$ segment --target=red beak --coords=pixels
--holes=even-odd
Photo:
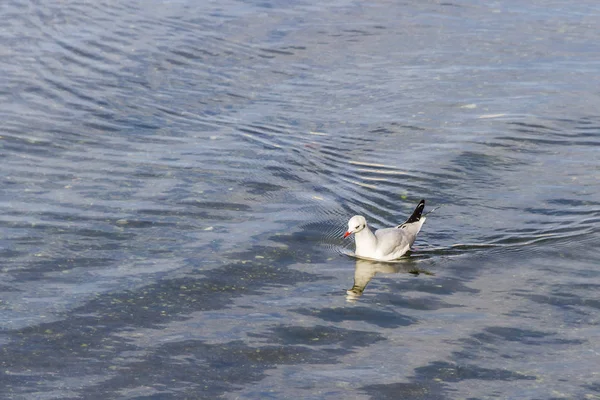
[[[349,236],[350,234],[351,236],[351,232],[348,231],[344,233],[343,238],[345,238]]]

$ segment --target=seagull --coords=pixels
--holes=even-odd
[[[372,259],[382,261],[389,261],[396,260],[409,251],[426,219],[422,214],[425,204],[425,200],[421,200],[410,217],[402,224],[395,227],[376,230],[374,234],[370,230],[364,217],[360,215],[353,216],[348,223],[348,230],[343,237],[345,238],[354,233],[356,248],[355,255],[359,257]]]

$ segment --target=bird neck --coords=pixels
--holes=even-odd
[[[375,251],[377,242],[376,236],[371,232],[367,225],[364,229],[359,232],[355,233],[356,254],[360,256],[364,256],[368,257]]]

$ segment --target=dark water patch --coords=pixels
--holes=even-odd
[[[520,145],[526,144],[533,145],[537,145],[542,148],[545,146],[563,146],[567,144],[573,146],[592,147],[600,145],[600,140],[574,140],[571,138],[550,138],[546,139],[538,138],[516,137],[500,137],[497,139],[517,143]]]
[[[529,380],[537,380],[535,376],[523,374],[505,369],[497,369],[480,367],[473,364],[467,364],[451,363],[443,361],[435,361],[426,366],[417,368],[414,373],[418,378],[438,380],[445,382],[454,383],[466,380],[475,380],[506,381]]]
[[[555,205],[560,207],[560,214],[567,215],[600,216],[600,208],[597,207],[600,206],[600,202],[594,201],[570,198],[557,198],[555,199],[549,199],[547,202],[548,205]]]
[[[597,208],[592,208],[593,206],[597,206],[597,204],[591,204],[585,201],[570,199],[550,199],[546,202],[550,205],[556,205],[560,206],[560,209],[545,207],[527,207],[522,210],[525,212],[539,215],[552,216],[575,215],[577,216],[584,215],[596,216],[598,212]],[[565,206],[572,207],[579,207],[576,209],[566,209]],[[567,223],[572,224],[572,220]]]
[[[84,42],[85,46],[74,43],[69,43],[63,40],[57,39],[55,43],[74,56],[73,60],[87,59],[90,62],[81,63],[80,66],[87,66],[88,64],[92,65],[100,63],[103,63],[107,61],[106,55],[101,53],[93,52],[88,50],[89,43],[85,43]]]
[[[28,158],[32,156],[47,156],[55,153],[56,150],[64,150],[67,148],[61,144],[50,140],[36,137],[34,136],[17,136],[4,133],[0,139],[0,148],[2,148],[5,153],[20,153],[27,154]]]
[[[120,121],[133,128],[128,133],[130,134],[129,138],[132,143],[140,142],[145,144],[156,143],[163,143],[164,138],[148,138],[150,140],[141,140],[140,135],[145,134],[154,136],[160,133],[161,128],[162,130],[162,125],[159,120],[153,121],[143,117],[130,116],[127,120]],[[108,119],[106,115],[102,115],[103,119]],[[121,127],[119,128],[125,131],[125,128]],[[167,159],[164,156],[160,159]]]
[[[90,254],[93,252],[111,252],[114,254],[119,254],[118,251],[128,250],[129,242],[123,242],[113,241],[113,239],[106,241],[101,241],[91,238],[89,240],[78,238],[70,234],[62,238],[61,242],[56,244],[56,252],[62,252],[70,254],[75,258],[83,254]],[[96,253],[95,257],[99,257],[100,253]],[[157,248],[153,248],[152,251],[157,251]]]
[[[378,310],[368,307],[344,307],[342,308],[336,308],[310,309],[306,308],[291,310],[300,314],[315,317],[330,322],[357,321],[361,321],[384,328],[396,328],[413,324],[418,321],[411,317],[402,315],[395,312]]]
[[[25,260],[15,259],[10,264],[10,276],[14,281],[23,283],[26,282],[62,281],[66,281],[74,279],[67,275],[51,276],[57,272],[67,274],[75,269],[94,270],[109,266],[114,264],[116,258],[96,256],[84,256],[80,254],[74,253],[69,257],[62,254],[49,254],[45,253],[32,257],[27,257],[29,253],[23,253],[21,257],[26,258]],[[81,280],[80,277],[75,279]]]
[[[165,56],[164,61],[174,66],[182,67],[187,65],[189,60],[190,59],[183,61],[176,59],[168,57],[166,57]],[[151,87],[151,86],[147,86],[149,90]]]
[[[490,381],[505,381],[536,380],[535,376],[523,374],[505,369],[495,369],[480,367],[473,364],[467,364],[451,363],[443,361],[435,361],[426,366],[415,368],[414,376],[410,378],[408,383],[400,383],[362,386],[360,390],[367,392],[374,399],[387,399],[410,398],[429,400],[438,400],[453,398],[451,389],[445,383],[457,383],[467,380]]]
[[[86,88],[81,87],[71,82],[66,81],[63,79],[58,79],[54,76],[50,75],[44,81],[46,86],[46,90],[58,93],[62,101],[75,109],[86,111],[92,111],[97,109],[102,110],[103,107],[112,108],[111,104],[99,102],[92,96],[86,94]],[[117,128],[109,130],[116,132]],[[82,121],[85,123],[89,121]]]
[[[102,295],[65,314],[57,322],[45,323],[12,331],[3,331],[12,339],[0,351],[6,361],[4,369],[12,371],[14,375],[3,375],[8,387],[22,383],[22,379],[17,374],[34,379],[40,387],[67,374],[74,378],[89,375],[112,375],[109,367],[129,363],[118,355],[124,352],[138,350],[128,339],[128,333],[137,328],[160,329],[170,322],[185,320],[192,312],[223,309],[229,306],[234,298],[251,294],[258,295],[263,289],[277,285],[287,285],[321,279],[311,275],[284,268],[258,264],[233,264],[221,268],[203,272],[199,279],[189,275],[185,278],[159,281],[135,290]],[[334,329],[330,333],[325,326],[318,334],[335,341],[341,341],[351,346],[358,346],[371,340],[379,340],[378,335],[365,333],[363,340],[352,340],[357,336],[351,332],[344,334],[343,330]],[[227,358],[224,353],[230,354],[231,360],[235,359],[235,349],[220,345],[222,362]],[[278,341],[287,341],[284,326],[278,329],[285,339],[272,339]],[[306,362],[318,362],[318,358],[307,356]],[[302,336],[298,330],[292,329],[292,333]],[[151,368],[155,364],[149,363],[143,368]],[[236,363],[233,368],[245,369]],[[288,345],[279,349],[287,352]],[[88,363],[89,358],[94,358],[95,362]],[[105,382],[102,387],[110,389]],[[202,349],[204,344],[197,342]],[[308,329],[306,335],[311,336]]]
[[[122,229],[123,225],[127,224],[127,220],[121,219],[115,220],[90,217],[78,218],[71,216],[63,219],[59,218],[49,218],[44,222],[34,222],[30,228],[34,231],[41,231],[47,233],[51,233],[59,237],[64,237],[69,239],[70,244],[75,244],[79,241],[90,243],[88,239],[96,241],[103,240],[100,245],[115,243],[120,243],[132,240],[136,238],[136,234],[132,232],[128,232]],[[136,227],[148,227],[148,221],[133,221],[133,225],[140,224]],[[172,226],[172,224],[167,224],[156,221],[157,226]],[[55,213],[42,213],[39,214],[42,218]],[[83,225],[83,221],[87,221],[89,228]]]
[[[103,229],[99,229],[81,228],[77,229],[59,228],[55,228],[57,234],[73,235],[73,239],[79,237],[92,239],[96,240],[101,238],[106,240],[119,242],[128,241],[134,239],[136,235],[130,232],[121,231],[113,226],[108,225]],[[121,226],[126,222],[122,220],[118,220],[114,222],[116,226]],[[141,221],[137,222],[144,227],[148,226],[147,224]],[[136,225],[135,220],[132,225]]]
[[[374,332],[351,330],[330,326],[326,326],[318,325],[310,327],[296,326],[280,326],[271,328],[269,333],[249,334],[249,336],[268,340],[271,343],[281,344],[287,346],[295,346],[299,345],[312,346],[337,346],[347,351],[356,347],[365,347],[386,339],[381,334]]]
[[[291,345],[279,346],[249,346],[241,341],[230,342],[216,345],[207,344],[201,341],[186,341],[160,346],[156,351],[137,362],[125,362],[117,368],[118,374],[99,385],[91,386],[80,392],[87,398],[106,398],[105,396],[116,395],[125,391],[151,387],[156,394],[152,396],[135,397],[144,398],[177,399],[185,398],[204,399],[213,399],[236,389],[241,385],[248,384],[264,379],[268,370],[280,365],[319,364],[330,364],[336,362],[339,352]]]
[[[236,341],[219,344],[210,344],[197,340],[190,340],[160,345],[151,351],[145,351],[138,357],[121,357],[97,362],[72,371],[72,378],[76,379],[100,373],[106,376],[102,383],[89,385],[84,389],[75,390],[79,395],[92,399],[104,399],[129,391],[134,395],[136,390],[150,392],[162,399],[198,398],[205,399],[213,399],[224,393],[235,390],[239,385],[248,384],[264,379],[267,370],[279,365],[322,364],[332,364],[347,351],[311,348],[304,346],[291,345],[273,346],[249,346],[241,341]],[[12,386],[35,385],[38,390],[52,387],[54,378],[51,371],[59,371],[72,362],[81,364],[87,354],[97,357],[106,353],[92,349],[85,349],[82,360],[70,355],[47,364],[48,374],[39,374],[40,366],[36,368],[38,376],[0,374],[0,381],[7,390],[11,390]],[[136,352],[135,346],[119,347],[121,353]],[[114,343],[107,339],[106,346],[113,347]],[[76,349],[79,343],[75,342],[72,346]]]
[[[358,29],[344,29],[346,30],[342,30],[342,32],[346,33],[362,35],[370,35],[370,33],[366,31]]]
[[[149,220],[133,219],[123,218],[115,221],[115,225],[124,228],[143,229],[161,227],[172,227],[177,226],[181,227],[182,225],[178,224],[174,221],[170,222],[171,221]]]
[[[463,308],[466,306],[459,304],[451,304],[434,297],[428,297],[410,298],[397,294],[382,293],[377,296],[377,303],[394,307],[401,309],[407,309],[425,311],[429,311],[452,308]]]
[[[527,330],[518,328],[502,327],[490,327],[486,328],[486,332],[492,335],[498,336],[503,340],[517,341],[521,341],[525,339],[535,339],[544,338],[552,334],[545,332],[531,330]],[[482,338],[478,337],[480,340]]]
[[[204,58],[203,56],[215,57],[219,56],[219,53],[210,51],[202,48],[189,47],[184,50],[183,48],[170,50],[172,54],[194,61],[200,60]]]
[[[511,160],[507,157],[503,157],[472,151],[465,151],[453,160],[453,163],[457,165],[460,171],[475,175],[479,175],[483,172],[490,172],[499,169],[506,169],[515,167],[522,163],[514,159]]]
[[[82,121],[83,128],[84,127],[98,133],[114,133],[122,131],[124,127],[123,125],[119,125],[111,121],[104,119],[99,119],[95,121]],[[105,115],[100,118],[106,118]]]
[[[359,390],[368,394],[371,400],[393,400],[404,399],[427,400],[443,400],[452,399],[445,394],[448,390],[447,385],[433,381],[424,381],[426,382],[410,383],[376,384],[362,386]]]
[[[592,294],[596,292],[600,291],[600,283],[578,283],[572,282],[574,283],[569,283],[568,287],[573,291],[584,290],[589,291],[588,293]]]
[[[6,259],[9,259],[20,254],[24,254],[18,246],[35,245],[40,245],[44,243],[43,235],[35,236],[16,236],[10,238],[11,242],[16,245],[11,248],[7,248],[2,250],[6,255]],[[9,230],[5,229],[4,231],[8,237]],[[15,249],[19,248],[19,252]],[[5,239],[9,239],[6,236]]]
[[[510,122],[507,124],[512,125],[517,127],[514,129],[520,132],[531,132],[536,133],[540,131],[546,131],[557,132],[560,131],[552,127],[541,124],[522,122]]]
[[[396,282],[390,282],[389,286],[392,292],[397,293],[408,291],[412,291],[420,293],[426,293],[436,295],[451,295],[457,293],[462,293],[475,294],[480,293],[480,290],[469,287],[465,282],[465,279],[453,278],[437,278],[433,279],[409,279]]]
[[[106,62],[106,58],[111,59],[106,55],[117,55],[121,53],[121,49],[112,43],[116,43],[110,36],[99,37],[99,38],[86,41],[86,45],[93,49],[98,49],[97,53],[102,52],[104,58],[103,62]]]
[[[579,119],[570,119],[560,118],[544,120],[544,124],[540,123],[514,122],[508,124],[513,125],[523,128],[519,132],[541,135],[545,138],[564,139],[570,138],[571,139],[588,138],[599,139],[598,135],[600,132],[600,122],[596,116],[592,117],[583,117]],[[596,139],[595,143],[600,144]],[[547,125],[553,125],[552,127]]]
[[[571,310],[573,308],[577,308],[579,312],[588,314],[592,311],[583,311],[589,308],[600,309],[600,301],[596,298],[585,298],[575,293],[569,292],[554,291],[552,294],[544,295],[533,294],[525,295],[524,296],[537,303],[552,305],[562,309]]]
[[[475,345],[480,345],[484,343],[499,345],[503,346],[502,342],[518,342],[519,344],[539,346],[575,345],[585,344],[585,341],[576,339],[572,340],[555,337],[557,333],[509,327],[487,327],[483,332],[472,335],[473,341],[468,341]]]
[[[285,181],[290,181],[295,182],[301,184],[306,184],[310,181],[299,176],[299,175],[294,168],[289,168],[281,166],[266,166],[265,169],[271,173],[274,177],[279,178]],[[288,164],[292,167],[298,167],[299,165],[292,161]]]
[[[275,139],[284,141],[289,137],[297,139],[300,139],[300,135],[296,134],[295,135],[290,132],[290,127],[282,123],[272,122],[269,124],[264,122],[260,124],[255,123],[251,124],[247,124],[246,127],[240,126],[238,128],[239,131],[251,134],[261,135]]]
[[[10,285],[2,284],[0,284],[0,293],[11,292],[20,292],[22,291]],[[1,258],[3,256],[1,255],[0,255]]]
[[[247,181],[242,183],[243,186],[247,188],[247,192],[251,194],[258,195],[264,195],[270,192],[280,191],[286,188],[283,186],[265,182]]]
[[[82,225],[70,226],[67,223],[76,221],[83,222],[85,218],[78,219],[73,217],[65,218],[49,219],[45,222],[39,222],[35,221],[31,223],[10,223],[10,228],[27,229],[31,232],[41,235],[49,234],[55,237],[65,237],[67,242],[72,239],[71,244],[77,244],[79,237],[83,238],[83,243],[88,239],[96,240],[96,245],[104,246],[103,245],[113,246],[133,239],[137,236],[132,232],[128,232],[121,230],[118,226],[123,224],[124,220],[118,220],[114,221],[91,218],[87,221],[90,224],[95,222],[95,228],[89,228]],[[35,240],[37,236],[30,236],[22,240]],[[101,238],[105,242],[98,242]],[[44,214],[46,216],[52,213]],[[114,248],[110,246],[109,250]]]
[[[208,209],[212,210],[237,211],[249,212],[253,208],[249,205],[241,203],[221,202],[194,200],[196,201],[183,201],[178,203],[185,206],[189,206]],[[156,210],[159,211],[165,211],[163,210]]]
[[[600,393],[600,383],[592,383],[588,385],[584,385],[586,386],[588,390],[590,390],[595,393]]]
[[[271,48],[262,48],[259,50],[266,54],[259,55],[262,57],[270,58],[274,58],[277,56],[292,56],[296,53],[286,50]]]

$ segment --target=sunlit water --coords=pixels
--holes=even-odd
[[[41,2],[9,0],[0,6],[1,124],[0,305],[0,398],[13,399],[280,399],[439,399],[478,398],[568,399],[600,398],[600,92],[600,6],[594,1],[407,2],[309,2],[165,1]],[[349,216],[362,213],[376,229],[402,223],[422,197],[427,200],[426,210],[442,205],[428,218],[410,256],[393,265],[348,258],[353,242],[341,239]]]

